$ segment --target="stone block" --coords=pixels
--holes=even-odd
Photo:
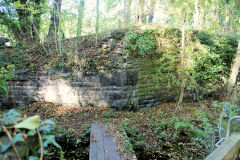
[[[48,72],[46,71],[37,71],[35,75],[38,76],[48,76]]]
[[[154,99],[155,96],[163,96],[155,90],[157,90],[155,84],[151,82],[152,78],[148,79],[154,75],[147,72],[143,73],[138,71],[136,64],[140,65],[141,59],[136,59],[132,60],[127,57],[127,65],[133,69],[115,70],[111,73],[102,70],[98,72],[90,72],[68,73],[62,73],[54,71],[52,72],[38,71],[34,73],[25,72],[18,75],[23,77],[15,80],[12,88],[15,93],[17,102],[28,103],[34,101],[46,101],[60,104],[77,106],[86,105],[97,105],[95,106],[107,105],[115,107],[134,105],[142,105],[138,102],[144,103],[144,105],[157,103],[150,98]],[[0,98],[1,103],[3,101],[11,100],[10,93],[8,96]],[[129,64],[131,63],[136,65]]]
[[[122,93],[120,92],[115,92],[117,91],[113,92],[107,92],[106,97],[104,97],[108,100],[118,100],[122,98]]]
[[[114,74],[101,73],[99,76],[99,81],[102,87],[103,86],[122,86],[121,79],[122,79],[122,75],[121,71],[117,72],[112,73]]]

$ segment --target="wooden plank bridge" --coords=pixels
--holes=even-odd
[[[94,123],[91,124],[90,143],[90,149],[89,160],[124,160],[124,159],[123,155],[118,153],[118,148],[114,141],[114,137],[109,133],[107,131],[107,126],[102,124]],[[133,156],[136,157],[135,155]],[[137,158],[133,158],[135,159]]]

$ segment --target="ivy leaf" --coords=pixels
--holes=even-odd
[[[2,86],[0,86],[1,89],[0,90],[3,89],[6,93],[8,91],[8,87],[4,85]]]
[[[34,136],[36,134],[36,130],[29,130],[27,133],[28,136]]]
[[[11,144],[9,143],[7,144],[2,144],[0,147],[0,153],[1,153],[5,152],[9,147],[10,149]]]
[[[44,141],[43,142],[43,146],[46,147],[49,145],[47,144],[52,144],[58,148],[62,149],[61,148],[61,147],[55,140],[55,136],[53,135],[44,135],[43,137]]]
[[[55,125],[56,124],[53,120],[49,119],[48,119],[44,121],[42,121],[40,122],[40,126],[39,130],[42,131],[50,132],[51,130],[51,125]]]
[[[16,124],[20,119],[21,121],[21,114],[16,111],[17,110],[12,109],[10,110],[6,113],[3,114],[3,118],[0,120],[4,122],[4,125],[8,126],[11,125]]]
[[[30,156],[29,155],[28,160],[38,160],[39,158],[35,156]]]
[[[44,121],[41,121],[40,125],[45,125],[46,124],[53,125],[57,124],[51,119],[48,119]]]
[[[48,125],[43,126],[39,128],[39,131],[43,131],[50,132],[51,131],[51,127],[48,123]]]
[[[13,137],[12,142],[14,144],[18,142],[24,142],[23,133],[19,133],[17,134]]]
[[[19,123],[14,126],[16,128],[22,128],[26,129],[33,130],[39,127],[40,119],[41,118],[37,115],[32,117],[31,117],[27,119],[22,122]]]
[[[48,154],[48,151],[44,149],[43,148],[43,153],[44,155]],[[37,152],[37,153],[41,153],[41,148],[39,148]]]

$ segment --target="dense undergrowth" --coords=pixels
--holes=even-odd
[[[124,123],[124,127],[132,143],[134,148],[137,152],[140,159],[146,159],[148,157],[141,158],[147,155],[151,159],[157,158],[168,159],[202,159],[212,151],[213,151],[216,140],[216,134],[218,131],[216,125],[215,117],[211,113],[204,111],[205,105],[201,105],[201,107],[192,109],[191,115],[182,114],[178,115],[174,115],[170,116],[169,114],[163,112],[155,111],[158,113],[151,113],[147,110],[140,112],[145,115],[141,120],[143,122],[138,122],[140,119],[133,117]],[[152,142],[148,137],[150,136],[154,137]]]
[[[105,107],[101,107],[97,108],[93,107],[80,107],[82,108],[57,106],[50,103],[35,103],[20,109],[20,112],[29,115],[40,115],[42,119],[46,119],[50,118],[58,122],[55,132],[58,143],[63,147],[63,152],[55,148],[50,149],[54,154],[48,156],[49,158],[54,157],[76,157],[80,151],[75,149],[77,147],[82,148],[83,153],[82,156],[87,156],[89,141],[89,124],[92,122],[98,122],[118,124],[123,126],[137,156],[141,160],[146,159],[150,160],[157,159],[203,159],[214,149],[214,145],[218,139],[217,121],[216,117],[218,116],[220,108],[215,105],[212,105],[212,101],[205,101],[198,103],[184,103],[181,111],[175,112],[175,103],[168,103],[155,107],[134,112],[124,111],[118,111]],[[129,147],[127,144],[123,147]]]
[[[84,36],[79,38],[74,38],[63,40],[61,51],[61,53],[57,47],[55,42],[46,42],[42,44],[34,44],[30,46],[20,46],[9,49],[3,50],[0,66],[4,66],[8,64],[14,64],[17,70],[27,68],[31,70],[40,69],[52,69],[50,68],[60,69],[64,68],[68,70],[94,70],[106,68],[111,70],[111,65],[115,65],[111,58],[112,52],[103,53],[99,47],[113,37],[117,42],[124,41],[127,43],[127,50],[122,53],[124,54],[130,52],[143,57],[151,57],[158,60],[159,63],[166,63],[167,61],[174,65],[179,62],[181,38],[181,31],[178,29],[157,27],[159,28],[141,30],[135,29],[131,31],[123,30],[118,30],[100,34],[98,40],[97,48],[96,50],[95,35]],[[228,69],[237,50],[237,42],[236,37],[210,34],[206,32],[202,32],[189,30],[186,34],[186,59],[192,57],[189,61],[196,61],[194,65],[199,67],[194,69],[202,74],[208,75],[208,74],[229,72]],[[169,67],[164,72],[172,70]],[[203,80],[210,77],[203,76]],[[109,38],[109,33],[111,34],[111,38]],[[104,64],[105,62],[105,66],[99,67]],[[222,72],[225,68],[226,72]]]
[[[155,67],[152,72],[157,74],[155,80],[158,85],[166,84],[168,92],[179,90],[182,82],[180,77],[181,73],[184,73],[185,92],[192,96],[194,100],[204,99],[210,96],[214,96],[218,97],[225,84],[230,72],[232,60],[236,55],[238,43],[237,41],[237,37],[232,36],[208,34],[207,32],[203,32],[190,30],[186,30],[185,37],[185,43],[183,59],[184,68],[182,67],[181,60],[181,39],[182,34],[179,29],[169,28],[159,28],[157,29],[140,30],[129,33],[126,39],[128,46],[125,52],[126,52],[130,55],[137,57],[141,57],[150,59]]]
[[[106,32],[99,36],[97,48],[95,42],[95,36],[93,35],[63,40],[61,53],[54,42],[34,45],[26,47],[9,49],[4,50],[1,58],[0,67],[10,64],[14,64],[17,70],[59,70],[67,72],[74,71],[93,71],[104,70],[111,71],[114,69],[121,69],[123,61],[119,61],[123,55],[127,55],[130,57],[141,57],[144,59],[149,59],[154,67],[150,72],[156,75],[153,83],[160,85],[155,87],[161,89],[162,84],[166,84],[167,88],[167,92],[175,92],[180,90],[181,82],[179,77],[180,73],[184,72],[185,86],[185,91],[187,95],[191,95],[192,99],[196,101],[214,96],[219,97],[221,91],[224,87],[228,78],[233,57],[235,56],[237,49],[237,37],[224,35],[208,34],[210,33],[191,30],[186,30],[185,39],[184,62],[185,65],[183,69],[180,62],[181,40],[181,32],[179,29],[159,27],[141,30],[142,29],[112,31],[111,39]],[[114,40],[113,47],[105,52],[103,48],[104,44],[108,43],[109,39]],[[117,48],[120,43],[125,43],[123,50],[119,55],[114,55]]]
[[[119,42],[123,38],[125,30],[118,30],[107,33],[105,32],[98,35],[98,40],[96,45],[96,39],[94,34],[92,35],[83,36],[78,38],[77,37],[63,40],[61,41],[62,47],[58,49],[58,42],[47,42],[40,44],[33,44],[29,46],[19,46],[9,49],[1,50],[4,54],[0,54],[0,67],[9,64],[14,64],[17,70],[28,70],[32,71],[39,70],[50,70],[75,71],[91,71],[103,69],[107,69],[111,70],[119,67],[115,60],[112,56],[114,49],[114,47],[106,53],[103,53],[100,49],[103,43],[107,43],[110,38],[114,39],[114,44]],[[111,38],[108,37],[110,33]]]
[[[214,145],[218,138],[217,119],[219,112],[219,108],[213,105],[211,101],[200,103],[183,103],[181,111],[175,112],[175,103],[168,103],[155,107],[133,112],[128,111],[126,112],[116,111],[108,108],[82,107],[81,108],[57,106],[50,103],[35,103],[29,106],[17,109],[24,114],[31,115],[40,115],[42,119],[46,119],[51,118],[58,122],[55,134],[59,135],[61,144],[61,135],[65,135],[63,139],[67,140],[73,145],[66,145],[62,144],[65,149],[65,153],[52,147],[53,154],[48,157],[66,158],[68,151],[80,147],[88,148],[89,140],[85,138],[89,133],[89,125],[91,122],[116,123],[121,123],[127,133],[134,150],[140,160],[143,159],[203,159],[214,149]],[[208,93],[219,93],[219,89],[224,85],[224,81],[228,77],[232,60],[237,50],[237,41],[235,37],[219,35],[212,35],[205,32],[191,31],[186,31],[185,66],[186,92],[193,94],[194,100],[202,99]],[[17,70],[48,70],[55,69],[67,71],[88,71],[104,69],[110,70],[120,68],[111,58],[113,52],[103,53],[94,47],[94,36],[79,39],[63,40],[63,49],[60,55],[54,43],[27,47],[22,48],[6,49],[1,56],[0,66],[4,67],[10,64],[14,64]],[[167,29],[149,30],[129,32],[123,41],[124,35],[117,36],[118,43],[123,42],[127,44],[125,49],[122,54],[134,57],[140,57],[150,59],[157,67],[150,71],[158,75],[155,80],[158,84],[165,81],[169,90],[173,89],[178,90],[180,85],[179,74],[182,70],[180,66],[180,58],[181,30],[169,28]],[[102,42],[106,42],[109,37],[103,36],[99,41],[99,48]],[[6,79],[0,86],[4,89]]]

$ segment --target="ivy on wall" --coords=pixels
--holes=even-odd
[[[229,76],[230,69],[232,60],[237,51],[237,38],[235,37],[209,34],[206,32],[193,31],[190,30],[186,31],[185,48],[185,56],[184,58],[186,78],[186,91],[191,94],[195,99],[204,98],[204,95],[215,92],[224,85],[223,80]],[[179,29],[169,28],[157,29],[140,31],[130,32],[126,38],[127,48],[127,52],[134,57],[146,57],[150,59],[156,68],[157,72],[156,77],[156,85],[165,85],[168,91],[178,90],[180,86],[179,74],[182,69],[180,65],[181,36],[181,32]]]

